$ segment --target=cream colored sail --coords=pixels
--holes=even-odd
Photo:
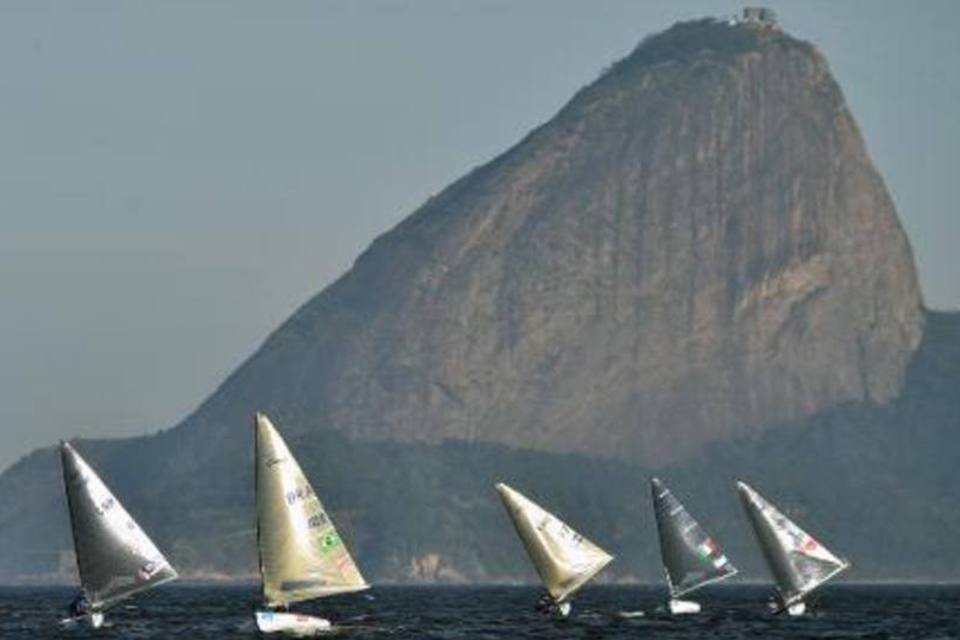
[[[368,587],[309,482],[276,429],[266,416],[258,413],[256,417],[256,498],[258,521],[258,540],[264,599],[267,606],[282,606],[309,599],[362,590]]]
[[[547,591],[557,604],[564,602],[611,561],[613,557],[538,505],[505,484],[499,482],[496,486],[516,529]]]

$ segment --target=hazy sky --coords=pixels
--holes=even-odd
[[[373,2],[46,2],[0,2],[0,469],[35,447],[66,437],[143,433],[174,424],[208,395],[289,313],[345,270],[368,243],[454,179],[509,147],[644,37],[682,19],[733,14],[740,3],[546,0]],[[804,2],[765,2],[777,10],[787,31],[818,44],[830,60],[913,242],[928,306],[960,308],[955,245],[960,236],[958,158],[960,146],[960,2]]]

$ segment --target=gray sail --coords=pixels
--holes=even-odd
[[[849,563],[835,555],[792,521],[747,484],[738,481],[737,486],[741,501],[768,565],[777,585],[783,604],[788,605],[801,601],[806,594],[849,567]]]
[[[726,579],[736,574],[737,570],[722,552],[720,548],[668,489],[656,478],[651,478],[651,490],[660,543],[661,554],[670,592],[672,598],[678,598],[708,584]]]
[[[100,611],[138,592],[146,590],[177,578],[177,574],[171,565],[88,464],[68,442],[61,443],[61,461],[81,585],[92,609]]]

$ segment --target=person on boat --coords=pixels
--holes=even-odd
[[[535,605],[535,611],[543,615],[550,615],[553,609],[555,609],[555,604],[552,598],[547,594],[543,594]]]
[[[782,612],[786,609],[783,598],[778,592],[770,593],[767,603],[767,607],[771,613],[778,614]]]
[[[90,613],[90,604],[84,592],[81,591],[71,602],[68,607],[69,616],[72,618],[80,618]]]
[[[546,617],[555,617],[564,618],[568,616],[570,611],[570,607],[569,603],[558,604],[549,594],[544,594],[538,601],[535,606],[535,610],[542,615]]]

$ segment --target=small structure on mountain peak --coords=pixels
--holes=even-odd
[[[775,12],[771,9],[764,7],[744,7],[739,22],[742,24],[759,28],[778,28],[778,24]]]

